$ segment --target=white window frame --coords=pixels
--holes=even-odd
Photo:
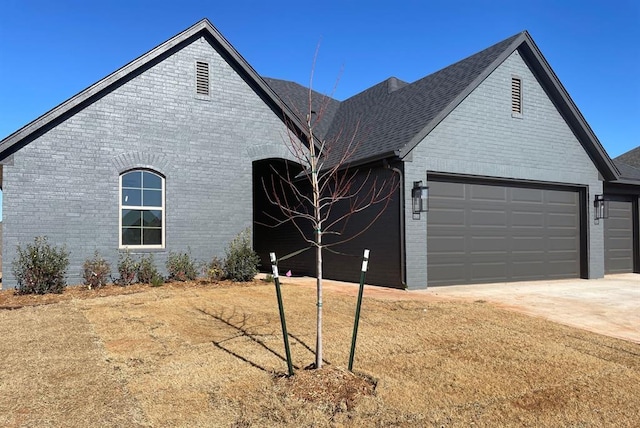
[[[119,176],[119,212],[118,210],[119,224],[118,236],[119,242],[119,249],[165,249],[165,232],[166,228],[165,211],[165,177],[161,174],[153,170],[141,168],[137,168],[122,172]],[[123,209],[131,209],[147,211],[161,211],[162,224],[161,231],[161,245],[123,245],[122,240],[123,224],[122,226],[123,214],[122,216]],[[138,171],[152,173],[161,179],[161,193],[162,207],[141,206],[125,205],[122,202],[122,194],[123,189],[122,182],[123,176],[129,173]]]

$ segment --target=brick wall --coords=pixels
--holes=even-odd
[[[83,261],[97,250],[110,261],[114,269],[118,260],[119,174],[128,168],[141,167],[153,169],[166,176],[166,248],[154,252],[157,265],[163,268],[169,251],[190,251],[195,258],[204,261],[215,255],[222,256],[227,243],[239,232],[252,224],[252,160],[285,153],[280,149],[285,126],[205,38],[194,41],[98,99],[39,137],[13,155],[13,165],[4,165],[3,197],[4,225],[4,261],[12,261],[17,244],[31,242],[36,235],[47,235],[52,243],[66,245],[72,254],[68,283],[81,283],[80,269]],[[195,60],[210,62],[211,96],[206,98],[195,96]],[[16,285],[10,272],[4,272],[4,287]]]

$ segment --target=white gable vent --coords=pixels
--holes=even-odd
[[[516,77],[512,77],[511,84],[511,109],[512,115],[522,115],[522,82],[520,78]]]
[[[201,61],[196,61],[196,95],[210,96],[209,71],[209,63]]]

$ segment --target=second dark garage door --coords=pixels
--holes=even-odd
[[[611,197],[609,201],[609,217],[604,220],[605,252],[605,273],[609,274],[618,273],[628,273],[633,272],[633,205],[631,200],[626,200],[622,198]]]
[[[580,195],[578,191],[494,184],[478,184],[470,182],[440,181],[429,180],[429,211],[427,217],[427,227],[428,285],[445,285],[546,279],[572,278],[580,276]]]

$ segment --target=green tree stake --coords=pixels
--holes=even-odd
[[[362,264],[360,283],[357,303],[355,317],[354,328],[352,338],[352,342],[349,360],[348,369],[351,372],[353,368],[353,363],[356,345],[359,321],[361,308],[361,304],[363,295],[364,284],[367,268],[368,268],[369,250],[365,248],[364,252],[364,256]]]
[[[289,377],[294,375],[293,368],[287,330],[286,325],[284,309],[283,305],[280,285],[277,265],[275,253],[270,253],[270,257],[272,264],[272,269],[276,290],[278,304],[281,323],[284,341]]]

